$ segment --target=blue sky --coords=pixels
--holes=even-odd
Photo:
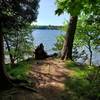
[[[40,6],[39,10],[38,8],[39,12],[37,20],[37,24],[40,25],[62,25],[65,20],[67,19],[68,21],[69,17],[68,14],[64,14],[60,16],[55,15],[56,5],[55,4],[55,0],[40,0],[40,4],[39,2]]]

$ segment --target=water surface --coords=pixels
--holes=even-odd
[[[56,44],[56,37],[61,34],[63,34],[65,33],[59,30],[47,30],[49,29],[44,30],[40,29],[42,30],[37,29],[39,30],[33,30],[32,35],[34,38],[34,42],[35,46],[37,46],[41,43],[45,44],[44,45],[44,47],[48,54],[51,54],[55,52],[55,51],[52,50],[52,47],[53,49],[55,42]],[[93,60],[92,60],[95,65],[100,65],[100,52],[93,51]],[[88,54],[89,56],[89,52],[87,48],[86,51]],[[82,60],[78,61],[81,62],[82,62]]]
[[[37,46],[41,43],[45,44],[44,45],[45,50],[50,54],[54,53],[55,52],[51,49],[53,48],[55,43],[56,43],[56,37],[61,34],[65,34],[61,31],[59,30],[51,30],[45,29],[47,30],[34,30],[32,33],[32,34],[34,38],[34,42],[35,46]]]

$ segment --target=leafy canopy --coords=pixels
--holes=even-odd
[[[99,3],[99,0],[56,0],[57,10],[54,12],[59,15],[60,15],[65,12],[67,12],[72,15],[76,16],[80,14],[81,14],[82,11],[86,13],[89,13],[93,8],[98,6],[97,3]]]
[[[0,25],[2,29],[4,29],[2,28],[8,29],[8,30],[13,28],[17,30],[23,26],[23,24],[24,26],[26,22],[30,22],[29,23],[36,20],[38,12],[38,10],[39,4],[38,6],[39,0],[0,0],[0,20],[1,24]]]

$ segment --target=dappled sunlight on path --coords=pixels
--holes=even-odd
[[[63,61],[59,59],[54,59],[48,58],[50,59],[42,60],[36,60],[32,67],[32,69],[29,73],[29,77],[34,80],[36,80],[36,87],[40,93],[42,95],[46,97],[47,99],[48,100],[62,100],[60,96],[60,93],[64,91],[64,82],[66,79],[68,77],[74,72],[64,67],[65,65],[64,61]]]
[[[28,72],[27,79],[27,80],[29,83],[30,84],[28,88],[13,88],[9,90],[5,91],[1,93],[0,94],[0,100],[64,100],[61,94],[64,93],[65,87],[65,80],[66,80],[73,74],[73,70],[71,70],[67,68],[65,68],[65,62],[59,59],[49,58],[48,59],[42,60],[32,60],[32,69]],[[37,91],[38,92],[29,91],[33,89]]]

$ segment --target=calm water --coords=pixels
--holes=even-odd
[[[49,53],[47,54],[51,54],[55,52],[55,51],[52,50],[52,47],[53,49],[55,42],[56,44],[56,37],[61,34],[65,34],[61,31],[59,30],[35,30],[32,32],[32,36],[34,37],[34,42],[35,46],[39,45],[41,43],[45,44],[44,45],[45,50]],[[93,51],[93,63],[96,65],[100,65],[100,53]],[[79,59],[79,62],[82,62],[82,59]],[[90,53],[88,52],[90,51],[86,50],[88,54]]]
[[[45,44],[44,45],[45,50],[49,53],[47,54],[51,54],[55,52],[51,49],[53,48],[55,43],[56,43],[56,37],[61,34],[62,34],[64,33],[59,30],[34,30],[32,33],[32,34],[34,38],[34,43],[36,46],[40,44],[41,43]]]

